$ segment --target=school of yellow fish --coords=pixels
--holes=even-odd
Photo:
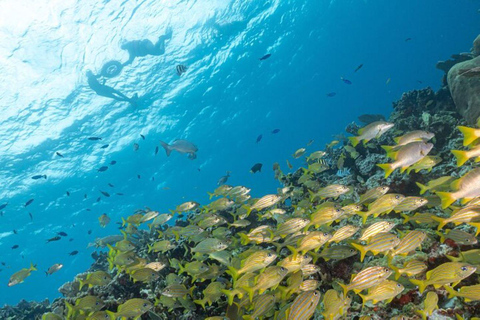
[[[448,294],[448,298],[457,297],[467,303],[480,300],[480,285],[458,285],[466,278],[475,277],[480,261],[480,249],[464,249],[477,243],[476,237],[480,232],[480,168],[471,169],[458,179],[448,176],[432,179],[426,184],[417,183],[419,196],[407,196],[392,192],[386,184],[370,189],[357,196],[353,187],[339,184],[324,185],[315,175],[326,170],[325,151],[316,151],[305,157],[307,166],[296,172],[298,178],[277,191],[259,198],[252,198],[248,187],[222,185],[208,195],[215,200],[204,206],[192,201],[181,204],[169,213],[161,214],[153,210],[139,211],[123,220],[123,239],[107,244],[109,269],[96,271],[76,280],[85,296],[65,303],[65,315],[46,313],[42,319],[139,319],[144,313],[178,310],[208,315],[200,318],[209,320],[246,319],[307,320],[316,315],[318,319],[350,319],[354,302],[361,302],[362,320],[373,319],[368,311],[378,304],[387,304],[407,291],[417,287],[423,301],[415,312],[425,320],[438,308],[439,294]],[[432,133],[419,130],[405,133],[394,139],[396,146],[383,146],[392,162],[377,165],[384,170],[386,178],[397,169],[406,174],[412,171],[427,174],[442,159],[428,155],[434,147]],[[126,274],[136,286],[139,282],[156,298],[146,299],[137,297],[124,301],[116,301],[116,310],[105,310],[106,302],[94,295],[96,287],[110,285],[117,277]],[[428,270],[428,257],[421,252],[421,245],[428,239],[443,243],[448,239],[465,248],[456,255],[445,255],[448,260]],[[464,145],[472,147],[466,151],[452,150],[460,167],[471,158],[480,161],[480,129],[459,127],[464,136]],[[358,136],[351,138],[350,150],[379,137],[395,126],[391,122],[377,121],[359,130]],[[333,279],[322,272],[324,264],[334,266],[344,259],[350,259],[354,272],[349,279]],[[23,269],[12,276],[9,286],[20,283],[36,269],[33,265],[28,269]],[[135,240],[135,234],[143,232],[152,239],[145,247]],[[180,213],[188,218],[181,223],[167,227],[167,222]],[[285,177],[279,165],[274,164],[275,177],[283,182]],[[301,148],[294,153],[294,158],[303,157],[307,149]],[[400,313],[391,319],[408,319]],[[102,217],[99,222],[104,225],[106,217]],[[149,228],[142,232],[141,225]]]

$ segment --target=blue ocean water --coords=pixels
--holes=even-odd
[[[272,164],[277,161],[285,168],[287,158],[297,167],[301,160],[292,160],[291,153],[313,139],[309,151],[320,150],[358,116],[365,113],[390,114],[392,103],[408,90],[440,86],[442,73],[435,68],[436,61],[447,59],[452,53],[467,51],[480,29],[479,0],[410,0],[210,1],[90,1],[2,0],[0,4],[0,91],[1,204],[7,204],[0,219],[0,269],[0,304],[57,297],[60,286],[88,268],[93,261],[86,246],[97,237],[118,233],[117,221],[146,206],[163,213],[188,200],[208,203],[207,191],[215,189],[217,180],[228,170],[231,174],[228,184],[251,187],[253,196],[274,192],[279,185],[273,178]],[[138,106],[97,96],[87,85],[85,73],[88,69],[98,73],[104,64],[111,60],[127,61],[129,55],[119,47],[128,40],[149,39],[154,42],[170,28],[173,36],[166,42],[165,55],[139,57],[106,83],[129,96],[137,93],[140,97]],[[188,139],[199,147],[195,161],[177,153],[167,157],[162,149],[155,155],[160,139],[169,142],[177,138]],[[40,269],[19,285],[7,288],[9,276],[32,262]],[[63,269],[47,278],[43,272],[55,263],[65,264]],[[104,230],[99,226],[98,218],[104,212],[113,220]],[[258,162],[264,165],[261,173],[250,174],[250,167]],[[69,234],[58,242],[45,243],[61,231]],[[175,65],[184,64],[189,68],[180,78],[176,73]],[[47,179],[31,179],[38,174],[47,175]],[[272,54],[268,60],[258,60],[267,53]],[[100,141],[87,140],[91,136],[102,137]],[[351,81],[350,85],[340,80],[341,76]],[[102,166],[110,167],[104,172],[97,171]],[[79,253],[73,257],[68,254],[76,249]],[[364,68],[353,72],[362,63]]]

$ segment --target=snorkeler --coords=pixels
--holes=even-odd
[[[151,55],[158,56],[164,54],[165,50],[165,40],[171,38],[172,32],[171,30],[167,30],[166,34],[159,37],[155,45],[149,39],[131,41],[124,43],[120,49],[127,50],[129,54],[129,59],[122,65],[125,66],[132,63],[136,57],[143,57],[147,55]]]
[[[136,94],[131,98],[129,98],[125,95],[112,87],[102,84],[98,81],[96,76],[89,70],[87,70],[86,75],[87,75],[89,87],[99,95],[105,97],[111,98],[120,101],[126,101],[130,103],[135,106],[136,104],[136,100],[138,99],[138,95]]]

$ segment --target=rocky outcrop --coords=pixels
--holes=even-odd
[[[480,35],[478,35],[476,39],[475,39],[473,43],[472,54],[476,57],[480,55]]]
[[[448,73],[447,80],[450,91],[458,112],[464,117],[468,124],[472,125],[476,123],[477,119],[480,115],[480,56],[476,57],[476,58],[463,62],[455,64]],[[478,70],[474,68],[479,68]]]

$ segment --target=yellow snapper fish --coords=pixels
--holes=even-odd
[[[99,311],[105,305],[103,301],[99,298],[92,295],[88,295],[83,297],[76,300],[74,306],[67,302],[65,302],[67,309],[67,319],[75,315],[80,312],[88,313],[90,312]]]
[[[199,203],[192,201],[188,201],[177,206],[174,212],[186,212],[191,211],[199,207],[200,205]]]
[[[305,291],[309,291],[316,290],[320,285],[321,284],[320,281],[312,279],[308,280],[306,280],[301,283],[298,290],[303,292]]]
[[[163,295],[173,298],[179,298],[184,297],[187,295],[192,295],[192,293],[194,289],[194,286],[189,289],[188,289],[182,284],[172,284],[168,286],[160,293]]]
[[[388,192],[390,188],[387,186],[379,186],[369,190],[360,196],[360,199],[358,203],[359,204],[369,203],[379,198],[384,195]]]
[[[412,216],[406,215],[408,214],[401,213],[401,215],[404,219],[403,224],[405,224],[412,221],[418,224],[434,224],[439,223],[433,219],[433,217],[437,217],[432,213],[416,213]]]
[[[405,196],[398,194],[385,194],[370,204],[367,212],[361,212],[357,213],[362,217],[362,223],[366,223],[367,218],[370,216],[377,217],[382,214],[387,214],[393,210],[397,206],[405,199]]]
[[[400,241],[394,249],[390,251],[389,255],[394,256],[400,255],[401,256],[406,256],[411,252],[416,250],[420,246],[427,236],[425,232],[417,230],[412,230],[414,231],[410,231],[402,237]]]
[[[451,255],[446,255],[446,257],[450,260],[454,262],[462,262],[467,263],[471,265],[480,265],[480,249],[471,249],[473,250],[463,251],[459,252],[459,256],[457,257],[449,256]],[[478,273],[479,271],[480,270],[475,271]]]
[[[168,240],[160,240],[162,241],[157,241],[154,243],[150,245],[150,244],[147,245],[148,249],[148,253],[152,252],[160,252],[164,253],[175,248],[177,246]]]
[[[43,314],[41,319],[44,320],[63,320],[64,318],[64,317],[51,312],[50,312]]]
[[[270,194],[264,196],[256,201],[251,207],[246,206],[247,212],[247,216],[249,215],[251,211],[255,210],[260,211],[260,210],[268,208],[278,203],[282,198],[281,196],[274,194]]]
[[[220,211],[226,210],[230,208],[234,205],[234,201],[231,200],[227,198],[219,198],[211,203],[207,206],[205,208],[207,212],[211,210]]]
[[[380,233],[370,238],[369,244],[364,246],[353,242],[352,241],[351,245],[360,252],[361,257],[359,258],[362,263],[367,252],[372,252],[373,256],[381,253],[385,254],[389,251],[393,249],[401,240],[395,235],[390,233]]]
[[[353,203],[355,204],[351,204],[341,207],[341,208],[344,212],[344,216],[341,218],[347,218],[356,214],[362,210],[363,206],[359,204],[357,204]]]
[[[127,217],[127,219],[124,219],[122,216],[122,227],[128,224],[130,224],[136,226],[140,225],[143,218],[143,214],[139,213],[136,213],[132,215]]]
[[[135,270],[131,272],[130,276],[134,283],[138,282],[142,282],[147,283],[155,280],[159,278],[159,274],[155,271],[149,268],[145,267],[144,268],[140,268]]]
[[[322,199],[331,198],[337,198],[342,195],[350,191],[350,189],[348,186],[337,184],[332,184],[320,189],[314,194],[312,194],[312,196],[310,200],[312,201],[318,198],[324,200]]]
[[[288,313],[287,320],[309,320],[313,315],[320,300],[321,296],[320,292],[316,290],[311,290],[313,291],[308,291],[300,293],[295,299],[290,307],[287,312]]]
[[[461,166],[470,159],[475,157],[475,162],[479,162],[480,160],[480,145],[478,145],[473,148],[469,150],[464,151],[462,150],[451,150],[452,154],[456,157],[457,163],[457,167]]]
[[[451,183],[451,187],[457,191],[450,192],[436,192],[436,194],[441,200],[443,209],[447,208],[457,200],[462,199],[462,204],[466,203],[474,198],[480,196],[480,168],[476,168],[466,173],[465,175]]]
[[[103,228],[104,228],[109,224],[110,220],[110,219],[107,214],[103,213],[105,214],[103,214],[98,218],[100,226]]]
[[[308,157],[307,155],[306,161],[309,162],[313,161],[317,161],[324,157],[327,153],[324,151],[314,151],[316,152],[312,152]]]
[[[394,126],[394,124],[383,121],[378,121],[370,123],[357,131],[358,136],[352,137],[348,137],[354,147],[356,147],[361,141],[365,144],[374,138],[378,138]]]
[[[426,184],[428,185],[424,185],[416,181],[416,185],[420,188],[420,195],[423,195],[425,192],[430,191],[441,191],[446,190],[448,189],[450,184],[455,178],[451,176],[444,176],[433,180],[431,180]]]
[[[379,221],[374,223],[365,229],[362,233],[362,234],[358,240],[361,241],[368,241],[369,239],[377,234],[382,233],[386,233],[393,229],[394,226],[395,228],[395,224],[394,222],[386,221]]]
[[[379,266],[369,267],[364,269],[354,276],[348,285],[340,283],[338,284],[344,289],[344,296],[346,296],[348,292],[352,290],[357,294],[365,289],[369,289],[378,285],[384,281],[393,273],[389,268]]]
[[[34,265],[31,263],[29,268],[24,268],[17,272],[12,275],[9,280],[8,285],[10,287],[24,282],[25,279],[30,276],[32,271],[37,271],[36,265]]]
[[[415,312],[421,315],[423,320],[427,320],[427,318],[431,316],[436,309],[438,309],[438,296],[435,292],[432,291],[428,292],[423,303],[424,305],[423,309],[419,310]],[[448,287],[449,288],[447,285],[446,288]]]
[[[223,184],[225,185],[221,185],[215,189],[213,193],[207,192],[208,196],[209,194],[209,199],[211,199],[216,196],[226,196],[229,191],[233,189],[233,186],[227,185]]]
[[[447,224],[451,222],[457,226],[463,223],[468,223],[475,222],[480,219],[480,206],[474,206],[470,207],[466,207],[455,212],[448,218],[434,217],[431,218],[439,222],[438,230],[440,230]]]
[[[228,266],[229,272],[235,282],[241,274],[245,273],[254,272],[261,269],[265,268],[271,264],[277,258],[277,254],[275,252],[268,250],[260,250],[253,253],[247,258],[241,262],[241,269],[236,269],[232,266]]]
[[[254,320],[263,317],[263,316],[274,308],[276,300],[275,296],[271,294],[265,294],[256,297],[254,302],[253,303],[253,311],[251,315],[247,315],[243,316],[243,320]]]
[[[437,231],[436,233],[440,236],[440,243],[444,243],[446,239],[450,239],[454,241],[456,244],[461,245],[473,245],[477,243],[478,241],[475,237],[475,236],[462,230],[454,229],[453,230],[447,229],[445,233],[446,234],[443,234]]]
[[[140,219],[140,223],[144,223],[150,221],[150,220],[154,220],[160,213],[158,211],[154,211],[147,208],[148,209],[144,214],[142,218]]]
[[[297,159],[304,155],[306,151],[306,149],[304,148],[298,148],[300,149],[296,150],[292,156],[293,156],[293,158]]]
[[[377,304],[378,302],[386,300],[388,304],[395,297],[399,294],[404,290],[404,286],[401,284],[390,280],[386,280],[378,285],[368,290],[368,294],[365,295],[359,294],[363,301],[362,305],[371,300],[373,304]]]
[[[347,225],[342,227],[335,231],[335,232],[327,242],[329,243],[332,242],[337,243],[353,236],[359,229],[360,228],[352,225]]]
[[[357,251],[353,248],[349,246],[345,245],[338,245],[326,248],[319,254],[312,252],[307,253],[313,257],[313,261],[315,264],[318,259],[318,258],[322,258],[326,261],[332,260],[336,260],[339,261],[348,258],[357,254]]]
[[[476,271],[476,267],[470,265],[465,263],[455,262],[448,262],[441,265],[434,269],[427,272],[425,280],[410,279],[411,283],[418,286],[420,293],[424,293],[423,292],[427,286],[432,285],[437,289],[447,284],[453,283],[453,287],[457,284],[462,280],[468,277]]]
[[[300,218],[292,218],[277,226],[276,230],[271,234],[271,237],[272,241],[275,236],[281,236],[279,237],[284,238],[288,235],[293,234],[301,230],[305,227],[310,223],[310,219]]]
[[[296,248],[292,246],[286,246],[293,254],[295,257],[299,251],[302,255],[312,250],[318,251],[318,249],[322,246],[332,237],[330,234],[318,231],[313,231],[308,234],[298,241]]]
[[[411,142],[422,141],[426,142],[432,139],[435,135],[436,134],[427,131],[417,130],[415,130],[407,133],[401,136],[394,138],[395,144],[396,142],[397,146],[402,146],[411,143]]]
[[[80,287],[79,290],[80,290],[86,285],[90,288],[94,286],[103,286],[109,284],[112,279],[112,278],[107,272],[103,271],[96,271],[91,273],[87,274],[86,278],[82,280],[79,280]]]
[[[321,269],[320,268],[320,267],[314,264],[307,264],[303,266],[302,267],[301,269],[303,277],[304,276],[307,277],[314,274],[319,273]]]
[[[323,225],[327,225],[328,226],[340,218],[345,214],[345,211],[339,208],[333,207],[322,207],[311,214],[310,219],[309,226],[315,226],[315,228],[318,228]]]
[[[141,317],[146,312],[153,308],[153,304],[149,301],[144,299],[133,298],[118,306],[117,312],[106,311],[112,319],[116,319],[120,317],[127,319],[128,318],[133,318],[137,319]]]
[[[278,263],[278,265],[287,269],[288,273],[292,273],[302,269],[302,267],[308,264],[312,261],[312,257],[309,255],[290,255],[285,258]]]
[[[475,142],[480,136],[480,129],[466,127],[464,126],[457,126],[457,130],[458,128],[462,133],[464,136],[463,144],[464,146],[468,146]]]
[[[409,196],[404,199],[401,203],[396,206],[393,210],[398,213],[399,212],[404,212],[413,211],[421,207],[426,205],[429,201],[426,199],[421,197]]]
[[[379,164],[376,165],[385,171],[385,178],[388,178],[395,169],[400,168],[402,174],[409,167],[419,161],[426,156],[427,156],[433,147],[433,144],[427,143],[423,142],[412,142],[402,147],[398,150],[386,155],[396,160],[393,163]]]
[[[480,300],[480,284],[469,286],[465,286],[461,287],[458,291],[456,291],[451,287],[447,285],[446,284],[445,288],[449,294],[447,298],[459,297],[464,298],[465,302],[478,301]]]
[[[346,314],[351,303],[351,298],[348,297],[330,288],[325,294],[323,300],[324,310],[322,314],[326,320],[336,320],[342,318]]]
[[[222,289],[223,291],[226,285],[224,283],[218,282],[211,282],[203,292],[204,298],[201,300],[194,300],[194,303],[199,304],[205,309],[206,302],[207,303],[211,306],[214,302],[218,301],[223,295]]]
[[[249,296],[250,302],[252,302],[254,293],[258,291],[259,296],[264,292],[270,288],[275,289],[287,274],[289,269],[279,266],[272,266],[267,268],[266,268],[264,272],[260,274],[257,280],[255,285],[252,287],[243,287],[241,288],[248,292]]]
[[[225,250],[228,246],[226,243],[216,238],[207,238],[199,243],[193,248],[189,251],[194,252],[206,254],[213,253],[213,252]]]
[[[403,275],[407,275],[405,276],[410,277],[415,276],[422,273],[427,270],[427,267],[425,263],[419,260],[414,259],[407,261],[404,263],[402,268],[398,268],[393,265],[392,262],[392,257],[389,257],[388,261],[388,265],[395,273],[395,280],[397,280]]]
[[[412,170],[416,172],[417,173],[422,170],[427,170],[427,172],[431,172],[434,166],[435,166],[441,162],[442,162],[442,158],[438,156],[427,156],[425,157],[414,164],[407,169],[407,174],[409,174]]]

